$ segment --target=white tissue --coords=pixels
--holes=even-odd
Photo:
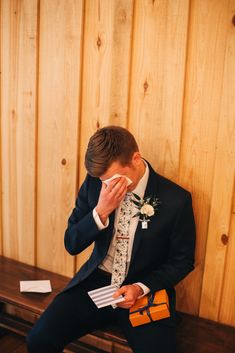
[[[103,181],[106,185],[109,185],[110,182],[115,179],[121,177],[125,177],[128,183],[127,185],[128,187],[131,183],[132,185],[132,180],[126,176],[124,175],[116,174],[114,175],[110,178]]]

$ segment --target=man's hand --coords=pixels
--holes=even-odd
[[[117,302],[117,306],[123,308],[128,309],[134,305],[138,297],[143,294],[143,290],[142,289],[139,285],[135,284],[131,284],[133,285],[127,285],[123,286],[116,291],[113,296],[115,298],[121,295],[123,295],[125,299],[125,301],[118,303]]]
[[[102,223],[105,224],[110,213],[111,213],[119,206],[127,191],[127,185],[128,185],[127,181],[125,177],[121,177],[113,180],[112,180],[108,186],[104,183],[102,183],[102,186],[97,206],[96,207],[96,211],[98,214]]]

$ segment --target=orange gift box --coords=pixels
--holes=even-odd
[[[170,317],[169,306],[169,301],[167,293],[165,289],[158,291],[153,294],[148,294],[141,298],[137,299],[134,305],[130,309],[129,314],[129,318],[133,327],[137,326],[152,322],[158,320],[165,318]]]

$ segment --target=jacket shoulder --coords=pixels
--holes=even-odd
[[[173,194],[183,198],[191,196],[191,192],[175,182],[157,173],[156,173],[158,181],[159,186],[160,190],[161,188],[168,191],[168,193],[173,193]]]
[[[179,212],[186,207],[192,208],[192,197],[190,192],[189,191],[178,184],[163,176],[157,173],[158,191],[159,198],[163,205],[167,205],[167,209],[169,213],[169,209],[170,210],[177,213]]]

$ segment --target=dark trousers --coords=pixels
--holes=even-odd
[[[26,338],[28,353],[58,353],[62,352],[66,345],[80,337],[95,330],[104,328],[109,324],[117,324],[123,332],[134,353],[176,353],[175,342],[175,327],[165,325],[159,321],[152,323],[136,327],[132,327],[129,320],[129,310],[118,308],[114,309],[110,306],[104,308],[98,309],[87,294],[87,291],[101,287],[110,284],[110,277],[97,270],[86,279],[78,285],[58,294],[43,313],[30,331]]]

